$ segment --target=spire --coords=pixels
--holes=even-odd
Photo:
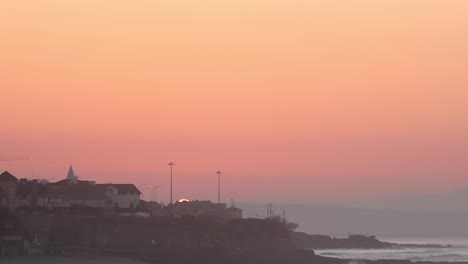
[[[76,180],[76,175],[75,175],[72,167],[71,164],[66,178],[68,180]]]

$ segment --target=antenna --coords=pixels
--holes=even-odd
[[[271,219],[274,218],[273,204],[271,202],[267,204],[267,219]]]

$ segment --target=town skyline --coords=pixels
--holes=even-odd
[[[188,201],[192,200],[196,201],[201,200],[196,197],[189,197],[182,194],[178,195],[181,197],[173,197],[173,166],[177,165],[173,162],[171,162],[167,165],[171,166],[169,177],[169,182],[168,186],[170,196],[166,199],[166,197],[159,197],[158,192],[163,185],[157,185],[157,183],[149,181],[145,183],[138,184],[125,182],[125,183],[134,185],[141,193],[141,200],[160,202],[170,204],[184,200]],[[92,178],[88,178],[84,179],[74,172],[73,166],[71,163],[65,177],[51,177],[47,178],[36,177],[33,170],[30,177],[21,177],[18,179],[23,179],[29,181],[37,181],[44,184],[58,182],[65,180],[73,182],[91,182],[95,184],[97,182]],[[214,173],[218,176],[217,181],[216,199],[206,199],[206,201],[229,204],[234,202],[234,197],[231,197],[224,202],[221,192],[221,174],[225,173],[218,171]],[[24,161],[29,160],[29,157],[25,156],[18,156],[14,157],[0,157],[0,162],[5,162]],[[102,183],[106,184],[120,184],[123,182],[113,182],[110,181]],[[4,173],[10,174],[11,171],[5,170]],[[151,194],[147,192],[151,190]]]
[[[61,177],[71,162],[81,177],[104,182],[134,182],[138,185],[151,181],[167,187],[161,189],[160,197],[168,197],[168,161],[177,162],[175,182],[176,193],[216,201],[216,171],[224,170],[223,192],[225,198],[234,197],[241,201],[345,204],[349,202],[410,194],[444,193],[468,185],[468,112],[465,107],[468,96],[468,22],[466,1],[425,1],[363,0],[339,3],[332,1],[222,1],[208,0],[204,5],[187,0],[171,2],[159,1],[59,1],[46,0],[26,4],[19,1],[1,2],[0,31],[3,36],[0,46],[0,88],[1,104],[0,157],[26,155],[31,161],[0,163],[0,170],[8,170],[20,177],[35,175],[42,178]]]
[[[279,200],[269,196],[263,199],[251,200],[241,196],[232,196],[237,192],[226,186],[228,190],[228,194],[224,194],[220,197],[223,202],[228,204],[233,200],[243,203],[252,204],[277,203],[285,205],[303,205],[324,205],[365,206],[371,204],[378,207],[379,203],[394,200],[402,199],[406,198],[433,197],[448,195],[452,193],[457,193],[468,191],[468,186],[456,186],[447,190],[443,189],[433,192],[424,192],[418,193],[413,191],[399,195],[384,195],[367,198],[352,200],[345,202],[341,201],[333,202],[319,200],[310,202],[298,201],[289,201]],[[108,180],[102,180],[103,177],[95,177],[91,174],[82,178],[79,174],[75,174],[77,180],[97,182],[96,180],[102,183],[115,184],[131,182],[142,192],[142,200],[156,201],[170,204],[170,193],[171,173],[169,168],[165,175],[161,175],[153,177],[148,177],[146,182],[133,182],[127,179],[121,179],[116,181]],[[184,184],[184,180],[188,175],[184,175],[176,182],[180,185],[174,187],[173,202],[183,199],[203,200],[216,202],[219,198],[217,177],[221,171],[211,172],[212,175],[201,179],[206,180],[209,178],[212,182],[199,190]],[[55,182],[69,178],[70,168],[74,171],[73,164],[70,164],[67,170],[68,174],[47,175],[51,177],[41,177],[32,170],[30,176],[18,175],[14,175],[29,180],[44,180],[48,182]],[[16,168],[20,165],[10,166],[6,166],[10,161],[0,163],[3,171],[12,171],[4,168]],[[16,157],[7,157],[7,159],[17,159],[22,162],[31,160],[26,156],[18,156]],[[178,175],[174,172],[174,176],[177,180]],[[24,163],[20,168],[24,169]],[[189,177],[197,177],[190,174]],[[418,211],[418,207],[412,209]],[[176,189],[180,186],[180,190]],[[263,191],[263,189],[258,190]]]

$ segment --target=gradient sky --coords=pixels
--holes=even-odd
[[[340,203],[408,193],[428,193],[445,191],[468,185],[468,1],[462,0],[321,0],[204,0],[200,1],[52,0],[28,1],[0,1],[0,157],[22,155],[31,157],[30,161],[0,163],[0,170],[8,169],[18,177],[39,178],[65,178],[70,162],[82,178],[102,182],[133,182],[137,184],[162,185],[158,199],[168,200],[168,161],[175,161],[175,196],[181,198],[216,199],[216,170],[223,170],[223,200],[233,198],[237,201],[321,203]]]

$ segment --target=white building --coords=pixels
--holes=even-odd
[[[140,203],[140,199],[141,193],[133,184],[97,184],[97,186],[105,188],[106,202],[107,204],[111,203],[113,207],[122,208],[128,208],[132,209],[136,207]]]
[[[96,208],[115,208],[132,209],[137,207],[140,202],[140,198],[141,192],[132,184],[97,184],[92,181],[80,181],[73,171],[71,165],[66,179],[53,183],[48,183],[42,184],[35,181],[31,181],[19,184],[20,193],[18,197],[19,204],[26,207],[31,206],[45,207],[50,209],[57,208],[85,207]]]

